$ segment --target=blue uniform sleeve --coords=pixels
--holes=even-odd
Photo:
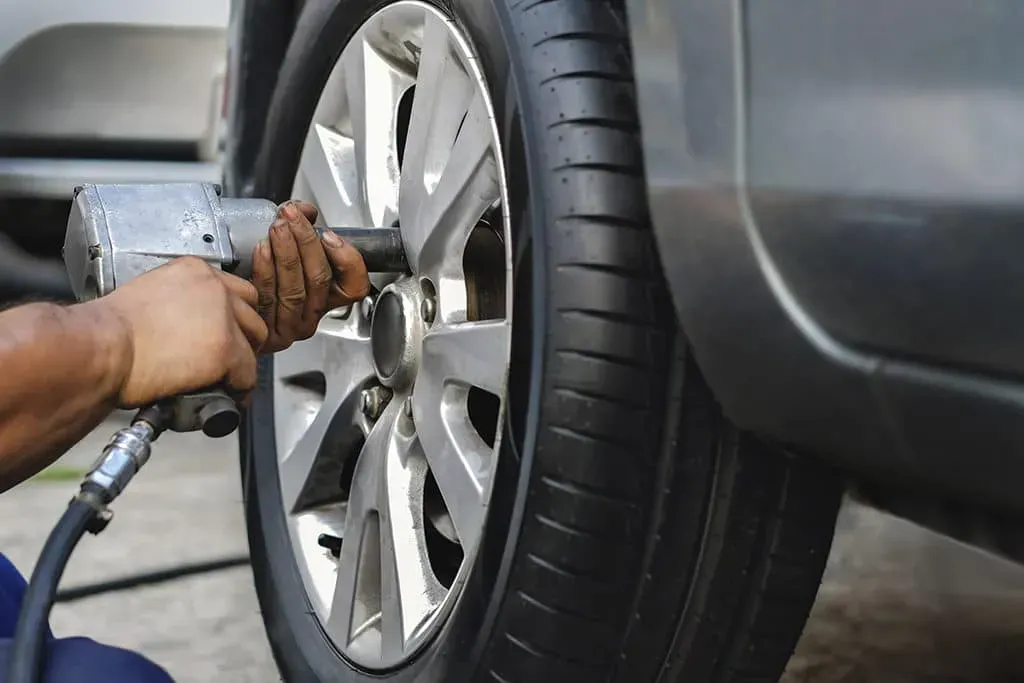
[[[62,638],[51,640],[48,645],[47,662],[43,683],[174,683],[169,674],[159,666],[139,654],[123,649],[100,644],[88,638]],[[0,683],[4,681],[11,644],[11,640],[0,640]]]
[[[139,654],[119,648],[102,645],[87,638],[71,638],[53,639],[52,632],[48,632],[47,668],[43,683],[174,683],[169,674],[159,666]],[[28,583],[6,556],[0,553],[0,683],[3,683],[18,615]]]
[[[16,625],[17,619],[27,586],[27,582],[10,560],[0,552],[0,639],[13,637]]]

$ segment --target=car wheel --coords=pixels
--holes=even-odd
[[[280,74],[255,172],[254,193],[280,201],[294,195],[317,202],[326,225],[398,225],[411,266],[411,276],[374,276],[374,296],[361,304],[329,313],[313,338],[262,362],[258,388],[241,437],[247,522],[257,592],[276,662],[289,683],[348,681],[668,681],[775,680],[791,652],[815,595],[831,537],[842,485],[835,475],[738,432],[721,416],[672,313],[649,226],[624,17],[619,4],[586,0],[547,0],[542,2],[326,0],[306,5]]]

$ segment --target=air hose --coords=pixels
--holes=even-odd
[[[37,683],[44,668],[44,655],[49,617],[56,593],[57,586],[72,552],[81,538],[97,520],[97,505],[103,505],[97,492],[83,490],[72,501],[48,537],[34,569],[24,598],[17,623],[7,678],[8,683]]]
[[[49,615],[55,599],[58,584],[73,550],[86,532],[98,534],[106,527],[113,515],[107,507],[124,489],[149,458],[151,444],[163,430],[170,416],[164,408],[155,406],[140,410],[129,427],[119,430],[108,443],[98,461],[87,475],[78,492],[48,537],[34,569],[23,601],[16,626],[7,673],[6,683],[41,683],[45,665]]]

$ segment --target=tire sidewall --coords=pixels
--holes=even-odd
[[[267,632],[283,678],[290,683],[313,683],[381,679],[398,683],[420,681],[471,680],[486,652],[504,593],[521,528],[537,430],[545,311],[530,293],[543,290],[542,249],[530,249],[543,222],[531,188],[532,166],[521,98],[511,75],[517,48],[508,42],[507,17],[498,0],[429,0],[461,27],[480,60],[497,118],[509,188],[513,254],[521,254],[514,271],[513,354],[502,446],[485,533],[465,588],[441,631],[409,664],[390,672],[361,672],[346,661],[331,644],[308,601],[292,549],[280,493],[275,436],[272,358],[261,361],[257,391],[240,433],[245,507],[255,583]],[[373,13],[392,3],[386,0],[324,0],[309,4],[301,16],[272,101],[264,139],[254,173],[253,194],[279,202],[289,197],[307,129],[320,93],[342,50],[357,30]]]

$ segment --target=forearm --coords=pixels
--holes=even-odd
[[[0,492],[7,489],[44,468],[97,425],[115,407],[119,391],[131,366],[131,344],[119,319],[98,301],[69,307],[43,303],[26,305],[0,313]]]

